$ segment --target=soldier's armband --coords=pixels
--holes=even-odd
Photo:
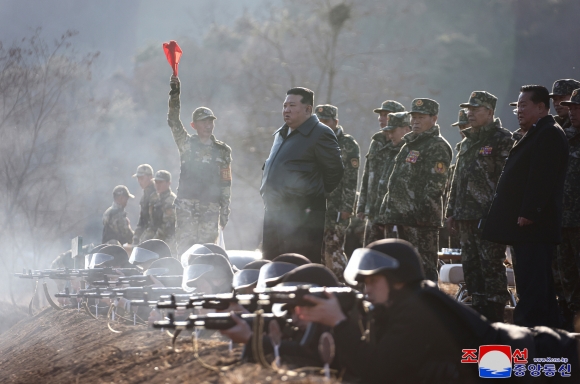
[[[350,163],[352,167],[353,168],[359,169],[357,168],[359,168],[359,158],[357,157],[353,158],[350,159]]]

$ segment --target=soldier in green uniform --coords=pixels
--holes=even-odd
[[[379,180],[384,171],[385,165],[385,158],[387,155],[386,147],[390,141],[385,132],[379,131],[373,135],[366,158],[357,208],[357,215],[359,219],[366,220],[364,245],[383,238],[385,232],[378,226],[372,224],[378,216],[382,197],[378,197],[378,186]],[[387,126],[388,118],[388,113],[402,112],[405,110],[403,105],[396,101],[390,100],[385,100],[380,107],[373,110],[378,116],[379,125],[381,129]]]
[[[209,108],[199,107],[193,112],[191,126],[198,134],[189,135],[180,120],[180,82],[176,76],[172,76],[170,82],[171,89],[169,100],[168,122],[180,155],[181,169],[177,197],[175,201],[176,217],[176,233],[177,251],[179,255],[186,251],[192,244],[216,243],[220,229],[226,226],[230,212],[231,186],[232,175],[231,170],[231,148],[223,142],[216,140],[213,134],[215,116]]]
[[[509,297],[507,289],[507,279],[504,263],[506,246],[484,240],[481,236],[482,222],[486,216],[494,196],[497,183],[505,162],[514,143],[511,132],[503,127],[499,118],[493,118],[497,100],[496,96],[484,91],[476,91],[471,93],[468,103],[459,105],[466,109],[471,127],[463,131],[465,138],[460,142],[456,166],[453,176],[449,199],[446,211],[448,229],[452,232],[459,230],[462,253],[463,270],[468,290],[472,298],[472,307],[493,322],[502,322],[505,304]]]
[[[439,241],[440,247],[455,248],[460,248],[459,234],[458,231],[450,232],[447,226],[445,226],[440,230],[439,237]],[[453,127],[457,127],[463,140],[465,137],[462,131],[465,129],[470,127],[470,124],[467,115],[466,109],[463,108],[459,110],[458,117],[458,121],[450,125]],[[448,202],[452,179],[455,168],[455,164],[452,164],[449,169],[448,176],[443,197],[443,206],[446,207]],[[457,143],[454,151],[459,152],[460,143]]]
[[[427,278],[437,283],[438,279],[438,233],[442,223],[443,204],[442,197],[452,156],[452,149],[448,142],[440,135],[440,127],[436,124],[439,110],[439,105],[435,100],[424,98],[413,99],[411,111],[411,122],[412,132],[403,137],[404,144],[396,158],[394,168],[389,179],[387,190],[385,213],[386,224],[396,225],[399,238],[411,242],[417,249],[421,257]]]
[[[132,176],[137,179],[140,186],[143,190],[143,195],[140,201],[140,211],[139,220],[133,236],[133,245],[137,245],[146,240],[151,239],[150,235],[151,233],[150,228],[151,226],[150,209],[154,202],[156,195],[155,186],[153,180],[153,168],[148,164],[142,164],[137,167],[137,172]]]
[[[573,79],[561,79],[554,82],[550,95],[556,115],[554,117],[557,123],[564,129],[571,127],[570,119],[568,113],[568,108],[565,103],[563,106],[560,102],[566,102],[570,100],[572,92],[576,89],[580,87],[580,82]]]
[[[404,143],[403,137],[411,131],[410,124],[410,116],[408,112],[388,113],[388,125],[381,129],[386,133],[389,142],[383,150],[386,152],[385,157],[385,164],[383,172],[378,182],[377,203],[379,207],[379,214],[371,226],[383,232],[383,237],[394,238],[398,237],[397,236],[392,225],[386,226],[385,213],[386,207],[384,198],[387,192],[388,181],[394,167],[395,159]]]
[[[556,262],[565,301],[561,304],[567,305],[563,312],[565,319],[565,327],[569,330],[576,332],[580,331],[580,278],[580,88],[572,92],[570,100],[562,102],[563,106],[569,108],[570,127],[565,129],[569,145],[569,154],[568,165],[564,187],[564,195],[562,231],[562,241],[558,248]],[[575,323],[577,324],[574,330]]]
[[[157,196],[150,208],[149,214],[152,222],[152,224],[148,229],[146,234],[149,239],[157,239],[162,240],[169,245],[170,249],[174,249],[174,241],[176,217],[174,203],[176,196],[171,189],[171,173],[165,170],[160,170],[155,175],[154,179]]]
[[[335,132],[341,152],[344,171],[341,181],[333,192],[327,198],[322,259],[324,265],[334,272],[336,276],[342,276],[347,260],[344,250],[345,233],[351,217],[354,213],[354,208],[360,157],[360,149],[358,144],[352,136],[345,133],[343,128],[339,124],[337,107],[330,105],[320,105],[315,108],[315,112],[321,122],[329,127]]]
[[[103,216],[103,226],[104,224],[102,239],[101,243],[106,243],[111,240],[116,240],[123,244],[130,243],[133,239],[134,233],[130,226],[130,222],[126,215],[125,208],[129,198],[134,198],[134,195],[131,195],[127,187],[123,185],[119,185],[114,188],[113,193],[114,200],[112,206],[106,210]]]

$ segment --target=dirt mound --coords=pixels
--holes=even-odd
[[[73,309],[58,311],[48,307],[34,317],[26,317],[8,331],[0,335],[0,382],[17,383],[171,383],[179,382],[204,383],[266,383],[289,382],[311,383],[324,382],[320,376],[299,374],[262,368],[254,364],[234,364],[227,372],[216,372],[205,368],[194,356],[191,338],[185,336],[178,338],[176,346],[180,351],[176,353],[171,347],[171,339],[167,334],[141,325],[133,326],[114,325],[123,333],[117,334],[110,331],[105,320],[95,320],[84,313]],[[214,339],[199,340],[200,356],[204,363],[216,366],[223,366],[234,363],[241,354],[241,346],[236,346],[231,354],[228,343]]]

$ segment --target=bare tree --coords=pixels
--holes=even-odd
[[[74,160],[74,147],[69,140],[69,130],[74,126],[78,128],[79,104],[77,87],[80,81],[90,79],[90,68],[98,53],[79,57],[74,51],[70,41],[77,32],[67,31],[50,45],[41,38],[41,30],[37,29],[31,37],[25,38],[6,49],[0,44],[0,193],[2,197],[0,209],[0,240],[4,246],[0,257],[5,273],[13,274],[16,264],[37,266],[45,252],[51,249],[51,244],[61,241],[60,236],[79,221],[73,216],[75,203],[70,200],[68,194],[70,190],[64,168],[70,160]]]

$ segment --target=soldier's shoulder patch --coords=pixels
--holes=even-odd
[[[220,172],[221,174],[221,180],[224,181],[230,181],[232,180],[231,167],[229,166],[224,168],[221,168]]]
[[[353,168],[358,168],[359,166],[359,159],[357,158],[352,158],[350,161]]]
[[[436,173],[441,173],[439,174],[445,173],[447,169],[446,168],[444,163],[442,162],[437,162],[435,165],[434,169]]]
[[[420,154],[420,152],[416,150],[411,150],[408,154],[406,158],[406,162],[411,163],[416,163]]]

